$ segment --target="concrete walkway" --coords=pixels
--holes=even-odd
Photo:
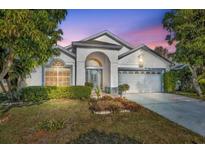
[[[203,136],[205,136],[205,101],[200,100],[182,96],[172,94],[160,93],[145,93],[141,94],[126,94],[126,97],[131,100],[135,101],[147,108],[165,117],[170,120],[175,122]]]

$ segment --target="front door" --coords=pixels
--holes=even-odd
[[[94,88],[95,88],[97,87],[102,88],[102,70],[100,69],[87,69],[86,72],[86,81],[89,82],[93,83]]]

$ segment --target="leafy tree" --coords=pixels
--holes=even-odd
[[[58,25],[65,17],[68,11],[64,10],[0,10],[0,62],[0,84],[3,88],[2,80],[6,79],[9,91],[11,92],[12,90],[11,84],[18,86],[19,80],[24,78],[36,67],[46,62],[53,54],[57,53],[57,49],[53,47],[57,42],[59,40],[61,40],[62,30],[58,28]]]
[[[167,39],[170,44],[171,44],[176,41],[176,53],[175,53],[173,58],[176,62],[183,63],[187,64],[191,72],[193,85],[196,92],[199,96],[202,96],[202,92],[199,84],[197,80],[197,78],[199,74],[198,70],[199,70],[205,66],[205,14],[205,10],[173,10],[165,14],[163,21],[163,25],[169,32],[169,36],[168,34],[166,39]]]
[[[162,56],[166,58],[168,57],[168,49],[161,46],[156,46],[158,47],[155,47],[154,51]]]

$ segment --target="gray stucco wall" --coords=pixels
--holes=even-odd
[[[109,58],[110,64],[110,87],[117,87],[118,85],[118,51],[116,50],[105,49],[91,48],[77,48],[76,54],[77,52],[76,62],[77,70],[76,75],[77,73],[76,81],[77,85],[84,85],[85,81],[86,81],[85,74],[85,63],[87,56],[94,52],[99,52],[103,53]]]
[[[149,52],[151,51],[145,51],[147,50],[140,49],[140,50],[133,53],[119,60],[119,67],[128,67],[135,68],[139,67],[139,58],[141,54],[142,56],[143,61],[144,65],[144,68],[164,68],[168,70],[170,67],[170,63],[165,60],[162,58],[153,53]]]

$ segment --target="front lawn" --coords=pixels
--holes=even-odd
[[[97,115],[90,112],[89,107],[89,102],[87,101],[64,99],[59,99],[57,100],[51,100],[41,104],[21,107],[15,107],[0,116],[0,119],[3,120],[0,125],[0,143],[205,143],[205,139],[202,137],[148,110],[144,108],[136,112],[124,113],[115,113],[107,115]],[[47,131],[39,128],[39,124],[42,124],[45,120],[59,121],[63,121],[63,125],[59,125],[61,129]]]

